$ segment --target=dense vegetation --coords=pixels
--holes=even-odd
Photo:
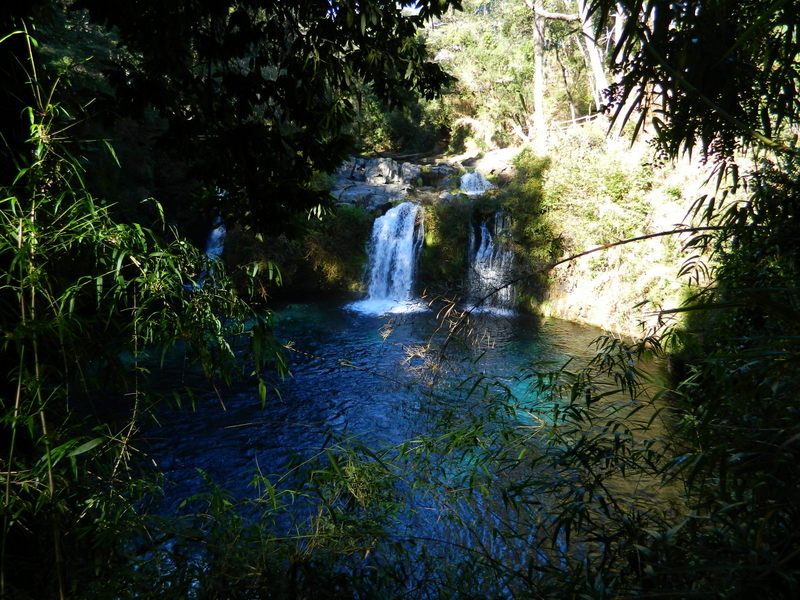
[[[717,165],[720,183],[716,197],[699,198],[694,211],[711,231],[699,232],[688,244],[699,254],[684,269],[696,280],[695,294],[683,309],[692,316],[685,330],[668,330],[661,340],[679,338],[686,352],[675,396],[681,419],[677,434],[690,445],[673,463],[674,477],[684,477],[689,512],[677,527],[654,537],[645,556],[650,567],[644,573],[647,587],[678,595],[691,593],[719,597],[790,597],[797,593],[796,479],[798,422],[794,414],[797,384],[790,365],[796,364],[798,320],[794,307],[797,299],[797,151],[798,16],[796,3],[784,2],[768,6],[761,2],[689,2],[669,5],[669,10],[655,2],[623,2],[629,18],[617,45],[619,81],[612,93],[619,107],[628,103],[641,110],[639,123],[652,114],[659,149],[669,158],[696,148]],[[614,8],[611,2],[597,1],[594,8],[601,20]],[[644,96],[640,91],[647,84],[658,84],[656,93]],[[753,165],[746,173],[736,165],[747,156]]]
[[[416,16],[403,16],[393,2],[281,3],[262,6],[256,2],[115,5],[44,0],[7,7],[0,18],[2,54],[0,103],[7,118],[2,134],[2,219],[0,243],[3,378],[0,386],[3,493],[0,594],[4,598],[157,596],[158,584],[135,563],[148,552],[137,545],[162,536],[158,527],[141,519],[137,497],[147,484],[133,456],[135,435],[159,395],[181,402],[194,397],[178,383],[154,396],[147,380],[169,351],[181,353],[205,376],[207,390],[236,376],[248,376],[265,399],[269,378],[283,372],[282,362],[269,334],[269,313],[253,309],[239,298],[219,265],[211,265],[185,237],[196,227],[206,229],[217,213],[258,231],[292,231],[312,208],[320,215],[330,200],[315,182],[317,173],[336,167],[352,146],[353,96],[364,87],[386,102],[397,102],[410,93],[430,96],[447,78],[439,67],[427,62],[424,47],[415,34],[417,25],[446,9],[450,3],[422,3]],[[247,281],[262,271],[275,277],[273,264],[255,263],[242,269],[239,290],[248,295]],[[163,584],[183,598],[178,581]],[[144,588],[126,579],[141,572]],[[103,139],[114,141],[103,155]]]
[[[2,132],[0,256],[2,539],[0,543],[0,596],[4,598],[377,598],[381,597],[660,598],[793,598],[800,592],[798,375],[798,171],[800,3],[726,0],[469,1],[463,14],[447,11],[454,2],[418,2],[419,14],[403,14],[393,2],[193,2],[129,3],[40,1],[14,5],[1,16],[0,108],[9,119]],[[441,264],[446,272],[422,274],[455,284],[463,272],[463,227],[473,211],[512,210],[525,278],[542,287],[548,266],[600,234],[608,244],[637,233],[650,171],[643,163],[592,164],[593,148],[570,143],[574,165],[544,155],[539,126],[597,110],[598,56],[610,71],[609,109],[639,137],[650,127],[659,161],[697,152],[717,169],[717,193],[698,198],[691,215],[686,303],[659,312],[660,325],[632,344],[610,336],[599,340],[597,358],[584,370],[542,364],[523,376],[549,414],[518,405],[509,387],[485,374],[445,393],[433,386],[425,400],[442,408],[441,430],[394,448],[370,449],[353,440],[337,440],[291,474],[298,487],[258,475],[253,500],[243,503],[211,483],[173,516],[150,511],[159,487],[136,459],[136,434],[157,401],[194,402],[196,389],[150,390],[147,377],[170,355],[185,355],[200,386],[211,388],[242,375],[265,397],[285,366],[270,334],[269,312],[244,302],[278,274],[272,259],[303,253],[327,285],[352,281],[363,257],[342,255],[340,244],[365,239],[371,217],[354,208],[330,216],[319,172],[331,170],[355,145],[353,133],[373,132],[372,147],[398,143],[414,110],[435,130],[421,148],[449,127],[454,148],[470,138],[477,149],[521,140],[537,143],[517,159],[517,178],[480,205],[430,205],[426,269]],[[221,213],[242,231],[269,234],[270,252],[230,277],[186,240]],[[451,526],[448,543],[401,537],[393,527],[411,487],[437,508],[436,520]],[[589,175],[608,207],[606,224],[590,215],[570,237],[553,233],[583,205],[563,200]],[[655,354],[670,362],[670,382],[655,382],[639,371],[638,357]],[[469,341],[467,319],[454,318],[448,345]],[[441,62],[428,63],[417,27],[423,27]],[[435,383],[443,361],[431,360],[425,379]],[[380,132],[391,107],[400,126]],[[450,81],[451,95],[432,101],[435,90]],[[520,427],[518,411],[528,411],[531,421]]]

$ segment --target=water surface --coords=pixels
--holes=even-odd
[[[263,408],[252,381],[197,400],[195,410],[179,409],[160,412],[162,426],[146,433],[149,458],[163,471],[174,492],[174,503],[203,488],[200,470],[224,487],[245,497],[253,492],[250,484],[256,471],[266,475],[281,474],[291,461],[311,456],[335,437],[353,436],[372,447],[390,446],[432,431],[441,417],[442,406],[455,413],[474,411],[477,404],[474,382],[481,378],[481,389],[502,387],[524,401],[529,388],[521,377],[531,366],[545,362],[557,365],[571,359],[583,364],[593,354],[589,343],[603,332],[597,329],[554,319],[540,320],[530,316],[483,313],[472,315],[468,326],[452,336],[447,323],[434,310],[377,316],[346,309],[340,301],[286,304],[276,311],[276,336],[287,346],[286,353],[292,376],[278,383]],[[445,405],[433,398],[446,398]],[[463,335],[469,331],[469,344]]]

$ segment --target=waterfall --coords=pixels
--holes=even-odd
[[[367,272],[367,287],[368,297],[364,300],[348,305],[351,309],[370,314],[383,314],[389,312],[407,312],[421,309],[422,305],[412,300],[412,294],[417,262],[423,239],[423,227],[418,205],[407,201],[391,209],[384,215],[374,221],[369,248],[369,260]]]
[[[220,260],[223,252],[226,233],[226,228],[221,217],[217,217],[214,221],[212,229],[207,239],[205,250],[205,258],[198,274],[195,282],[191,284],[184,284],[184,289],[191,291],[202,289],[207,278],[214,278],[214,262]]]
[[[485,193],[490,189],[495,187],[480,173],[476,171],[465,173],[460,180],[460,187],[462,192],[470,196],[477,195],[481,195]]]
[[[217,217],[214,222],[212,231],[211,231],[207,240],[205,252],[206,255],[209,260],[219,260],[221,257],[223,252],[226,233],[226,228],[221,218],[222,217]]]
[[[513,312],[515,293],[512,285],[506,285],[510,280],[513,261],[513,251],[502,242],[495,243],[495,237],[510,235],[510,220],[503,211],[496,211],[493,224],[494,238],[486,221],[482,222],[476,235],[474,228],[471,232],[471,261],[468,279],[469,287],[469,303],[477,309],[501,313]]]

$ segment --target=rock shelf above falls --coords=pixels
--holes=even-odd
[[[447,163],[425,166],[408,162],[399,162],[391,158],[371,158],[355,157],[346,161],[333,175],[334,183],[332,194],[340,204],[349,204],[361,207],[369,211],[373,211],[388,204],[403,202],[407,199],[411,188],[419,188],[428,187],[439,188],[444,185],[449,185],[451,177],[456,173],[456,169]]]

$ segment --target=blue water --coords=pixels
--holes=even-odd
[[[540,320],[530,316],[500,316],[489,313],[473,314],[467,326],[450,336],[447,322],[433,310],[377,316],[346,310],[342,302],[311,302],[284,305],[275,312],[276,336],[290,348],[285,350],[292,376],[278,383],[263,408],[253,381],[246,381],[231,389],[220,389],[221,398],[211,394],[196,399],[194,411],[186,408],[160,411],[160,424],[143,435],[148,460],[164,473],[168,483],[167,502],[173,509],[182,499],[204,488],[200,469],[214,481],[242,498],[256,493],[251,484],[255,472],[278,478],[288,466],[313,455],[337,440],[353,437],[373,448],[395,445],[437,431],[444,420],[459,421],[485,410],[494,397],[509,399],[518,406],[519,423],[536,424],[552,407],[538,404],[523,375],[536,364],[543,370],[572,359],[576,364],[585,363],[592,354],[589,343],[603,332],[598,329],[557,320]]]
[[[399,573],[408,590],[429,590],[417,597],[437,597],[438,584],[448,590],[447,565],[477,573],[475,581],[484,590],[473,597],[512,597],[511,587],[529,579],[531,563],[560,567],[565,558],[586,556],[591,550],[549,535],[543,525],[553,520],[548,489],[580,489],[581,483],[566,470],[535,462],[536,453],[547,454],[547,427],[558,401],[538,394],[531,373],[554,370],[567,363],[576,371],[595,354],[590,343],[602,334],[601,330],[563,321],[481,312],[456,328],[435,309],[378,316],[349,310],[345,301],[290,303],[275,310],[275,332],[285,349],[292,376],[278,382],[263,407],[253,380],[196,399],[194,408],[159,410],[160,425],[143,433],[141,443],[148,462],[165,474],[164,501],[155,510],[162,515],[186,515],[207,527],[204,503],[185,500],[208,490],[209,479],[240,501],[236,514],[268,527],[267,536],[291,540],[301,553],[317,531],[321,494],[334,457],[342,464],[355,455],[372,475],[363,480],[349,479],[355,484],[372,481],[379,497],[375,504],[360,505],[339,492],[327,506],[352,523],[378,523],[362,542],[370,552],[343,552],[337,568],[349,577],[376,570]],[[268,480],[285,507],[273,510],[267,493],[260,502],[245,502],[263,493]],[[205,560],[202,534],[187,554],[201,566]],[[501,461],[492,463],[493,452],[510,450]],[[515,463],[517,450],[529,453]],[[184,558],[165,563],[167,571]],[[354,455],[340,449],[356,447]],[[496,566],[482,571],[481,564]]]

